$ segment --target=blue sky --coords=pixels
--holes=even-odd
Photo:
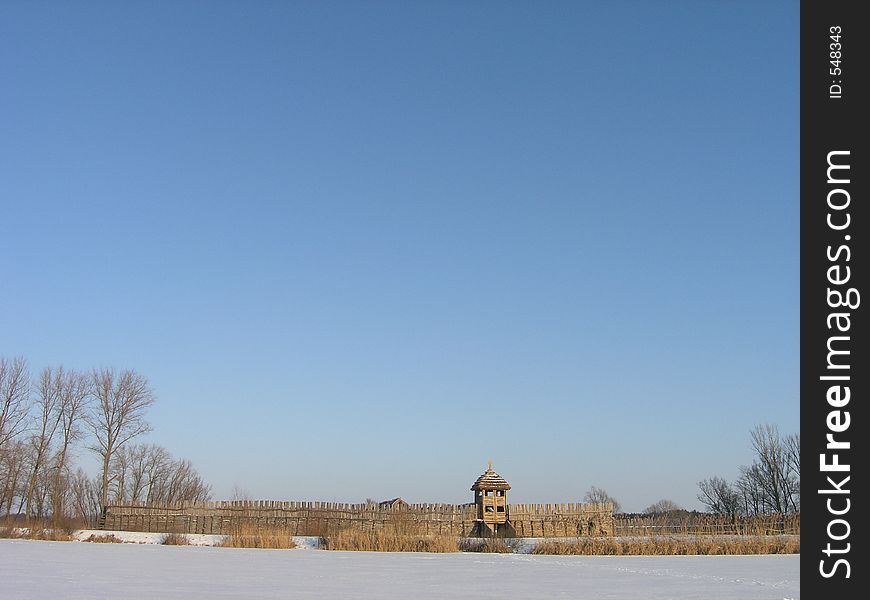
[[[665,497],[694,509],[697,480],[715,475],[731,478],[750,460],[749,429],[764,422],[799,431],[798,2],[680,2],[140,2],[113,3],[5,2],[0,7],[0,237],[4,276],[0,291],[0,355],[25,355],[35,370],[46,365],[134,368],[149,379],[157,394],[151,440],[193,461],[223,499],[236,484],[258,498],[357,501],[401,495],[411,501],[468,501],[470,485],[491,457],[520,502],[578,501],[592,485],[605,488],[631,511]]]

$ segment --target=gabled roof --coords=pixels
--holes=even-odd
[[[377,504],[382,507],[393,507],[408,506],[408,503],[400,497],[391,499],[382,501]]]

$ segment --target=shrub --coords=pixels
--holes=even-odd
[[[190,539],[186,535],[177,533],[170,533],[163,535],[159,544],[166,545],[186,546],[191,544]]]
[[[91,534],[89,537],[83,540],[84,542],[99,543],[123,543],[123,540],[117,537],[112,534],[103,535]]]
[[[514,553],[515,549],[514,545],[503,539],[497,538],[464,538],[459,543],[459,551],[466,552],[495,553]]]

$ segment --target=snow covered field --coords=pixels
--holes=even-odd
[[[143,544],[99,544],[1,539],[0,544],[0,597],[10,600],[25,599],[77,600],[111,598],[158,598],[162,600],[201,598],[258,598],[416,599],[549,598],[630,599],[779,600],[799,597],[799,555],[752,556],[588,557],[477,554],[363,553],[310,550],[259,550]]]

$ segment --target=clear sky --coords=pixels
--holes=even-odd
[[[758,423],[776,423],[785,434],[799,431],[798,2],[686,2],[1,2],[0,15],[0,355],[27,357],[34,370],[46,366],[134,368],[148,378],[157,393],[149,439],[194,462],[222,499],[237,485],[258,498],[353,501],[401,496],[410,501],[469,501],[469,486],[492,458],[519,502],[577,502],[592,485],[605,488],[629,510],[640,510],[662,497],[696,509],[697,481],[716,474],[731,479],[750,461],[749,430]]]

